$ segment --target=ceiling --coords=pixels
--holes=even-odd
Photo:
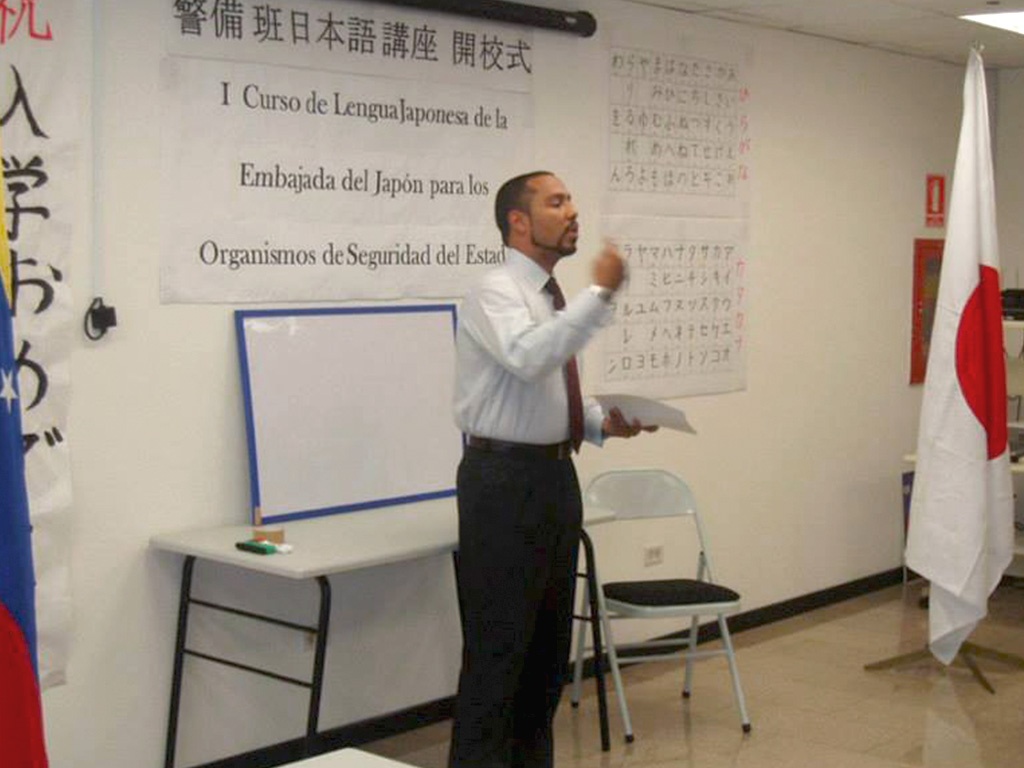
[[[807,34],[913,56],[963,65],[971,44],[979,43],[983,46],[982,55],[987,68],[1024,68],[1024,36],[962,20],[956,17],[964,14],[1015,11],[1024,11],[1024,0],[694,0],[640,0],[643,4],[674,9],[707,17]]]

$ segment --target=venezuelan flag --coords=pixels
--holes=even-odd
[[[12,297],[11,257],[6,226],[6,206],[0,205],[0,271],[3,287],[0,297],[0,765],[11,768],[43,768],[47,766],[36,658],[36,636],[31,531],[24,468],[24,460],[11,309]],[[0,184],[0,204],[4,198],[5,184]]]

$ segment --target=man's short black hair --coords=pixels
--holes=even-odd
[[[506,181],[498,190],[495,200],[495,219],[502,236],[503,243],[508,244],[509,228],[508,216],[511,211],[517,211],[528,212],[533,190],[529,187],[529,182],[536,177],[554,175],[550,172],[541,170],[520,175]]]

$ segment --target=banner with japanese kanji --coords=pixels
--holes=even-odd
[[[76,3],[39,1],[5,4],[0,16],[0,122],[3,138],[4,213],[9,242],[18,403],[21,409],[25,468],[31,518],[40,684],[43,688],[63,682],[70,638],[71,605],[69,580],[71,485],[67,432],[69,393],[69,358],[73,320],[68,263],[73,247],[82,247],[81,223],[86,217],[81,172],[88,123],[83,118],[90,87],[88,54],[90,25],[86,7]]]
[[[167,6],[165,29],[168,55],[162,64],[164,225],[160,296],[164,302],[247,302],[448,297],[461,295],[476,275],[504,259],[500,239],[493,222],[493,195],[503,181],[526,168],[532,157],[532,34],[524,28],[369,3],[301,0],[282,12],[243,14],[230,6],[181,2]]]

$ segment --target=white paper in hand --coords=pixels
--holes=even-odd
[[[682,410],[668,405],[660,401],[633,395],[619,394],[596,395],[595,397],[606,413],[613,408],[619,409],[626,421],[631,422],[638,420],[642,426],[656,426],[696,434]]]

